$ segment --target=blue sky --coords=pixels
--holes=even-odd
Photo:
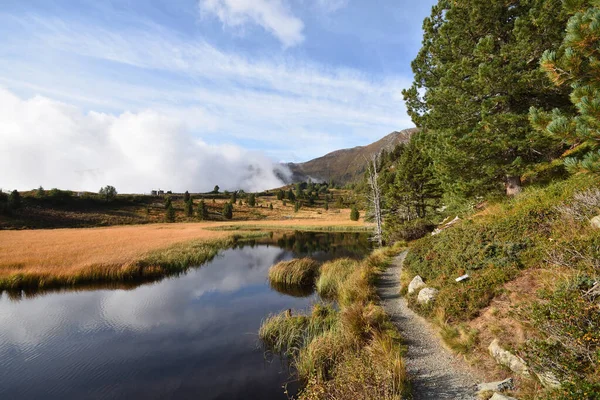
[[[23,164],[1,187],[68,185],[84,189],[97,186],[101,180],[117,180],[128,191],[140,191],[149,186],[166,186],[183,163],[193,176],[173,183],[175,190],[195,184],[200,191],[214,182],[227,181],[225,186],[243,185],[248,176],[235,169],[267,170],[269,161],[304,161],[337,149],[367,144],[392,131],[412,127],[399,92],[411,82],[410,62],[420,47],[422,19],[429,14],[433,1],[381,0],[94,0],[4,0],[0,9],[0,106],[12,111],[0,112],[0,125],[5,145],[0,155],[26,160],[37,160],[37,167]],[[247,188],[277,183],[266,172]],[[209,169],[216,164],[224,171],[211,171],[211,180],[195,169]],[[228,152],[229,164],[221,166],[218,155]],[[157,176],[153,168],[165,169],[164,176]],[[131,170],[122,178],[124,169]]]

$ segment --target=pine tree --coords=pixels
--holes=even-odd
[[[254,193],[250,193],[247,201],[249,206],[251,207],[255,207],[256,203],[256,198]]]
[[[483,1],[479,0],[450,1],[440,0],[424,23],[423,47],[412,64],[415,80],[411,88],[403,92],[409,113],[416,125],[424,129],[428,137],[428,151],[432,158],[436,174],[441,180],[445,191],[464,196],[486,194],[504,182],[508,193],[511,188],[517,193],[520,189],[520,175],[533,164],[549,160],[560,151],[560,142],[533,131],[528,120],[529,107],[535,106],[547,109],[568,104],[567,92],[548,83],[537,65],[544,50],[554,48],[561,42],[567,15],[561,11],[560,0]]]
[[[184,194],[184,195],[183,199],[186,204],[190,199],[190,195],[188,191],[186,190]]]
[[[190,198],[189,197],[185,204],[185,212],[187,217],[193,217],[193,200]]]
[[[170,201],[169,200],[167,207],[166,206],[165,218],[167,222],[175,222],[176,217],[176,213]]]
[[[294,212],[298,212],[300,210],[301,206],[301,205],[300,201],[296,201],[294,205]]]
[[[327,200],[325,200],[324,207],[324,208],[326,211],[329,210],[329,204]]]
[[[353,221],[358,221],[360,216],[359,210],[358,209],[356,205],[353,205],[351,209],[350,218]]]
[[[273,210],[273,205],[271,202],[269,205],[269,209],[272,210]]]
[[[233,206],[231,203],[227,202],[228,203],[225,203],[223,208],[222,215],[227,219],[232,219],[233,215]]]
[[[234,204],[237,202],[237,191],[233,191],[235,192],[232,192],[230,200],[231,203]]]
[[[423,134],[415,134],[404,148],[396,164],[394,182],[385,190],[386,204],[390,214],[387,220],[399,220],[403,221],[426,217],[429,210],[437,207],[442,194],[438,183],[433,172],[431,159],[424,150]]]
[[[201,199],[198,205],[197,210],[197,216],[199,220],[208,220],[208,210],[205,203],[203,199]]]
[[[279,191],[278,189],[277,196],[277,200],[281,200],[280,201],[284,198],[284,194],[285,195],[283,190],[281,188]]]
[[[287,200],[291,201],[295,201],[296,197],[294,194],[294,193],[291,188],[290,188],[287,193]]]
[[[20,194],[17,190],[13,190],[9,195],[8,198],[7,205],[9,209],[15,210],[20,208],[22,203]]]
[[[600,142],[600,63],[598,62],[600,45],[600,3],[590,0],[564,1],[564,9],[571,16],[567,24],[566,35],[560,47],[545,52],[541,60],[541,67],[557,87],[572,88],[570,99],[574,106],[575,110],[554,109],[551,113],[532,107],[530,114],[531,124],[541,132],[549,134],[564,141],[573,149],[569,153],[578,155],[578,157],[570,157],[565,160],[565,166],[574,172],[578,170],[600,171],[600,154],[598,150]]]

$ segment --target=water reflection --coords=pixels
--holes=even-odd
[[[268,268],[278,261],[311,253],[326,259],[337,245],[329,243],[326,251],[321,245],[297,245],[295,240],[291,246],[300,253],[256,242],[225,251],[204,267],[190,270],[187,274],[134,288],[86,291],[64,291],[12,301],[6,293],[0,297],[0,398],[45,399],[86,398],[168,398],[241,399],[286,398],[280,386],[289,379],[288,371],[277,362],[272,364],[265,362],[262,352],[257,346],[256,334],[262,318],[288,308],[305,308],[317,299],[314,295],[294,297],[271,290],[266,279]]]

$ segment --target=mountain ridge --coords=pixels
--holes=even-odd
[[[388,151],[394,148],[397,144],[409,142],[411,135],[416,132],[419,128],[410,128],[399,131],[395,131],[368,145],[336,150],[311,160],[300,163],[286,163],[287,167],[291,170],[292,174],[291,179],[292,183],[304,181],[311,179],[315,181],[328,181],[332,180],[338,184],[342,185],[356,181],[364,172],[366,167],[365,158],[368,159],[384,150]]]

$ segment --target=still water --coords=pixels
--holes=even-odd
[[[306,255],[322,260],[348,256],[358,258],[368,251],[368,242],[364,236],[356,234],[299,233],[272,239],[270,244],[254,243],[223,251],[212,261],[182,275],[128,289],[102,289],[45,293],[25,296],[3,293],[0,297],[0,399],[288,399],[282,388],[285,384],[292,395],[297,389],[283,360],[278,358],[266,359],[257,339],[257,332],[262,320],[271,313],[277,313],[285,309],[303,309],[318,300],[316,294],[305,293],[305,297],[293,296],[277,292],[268,285],[267,276],[269,267],[279,261]]]

